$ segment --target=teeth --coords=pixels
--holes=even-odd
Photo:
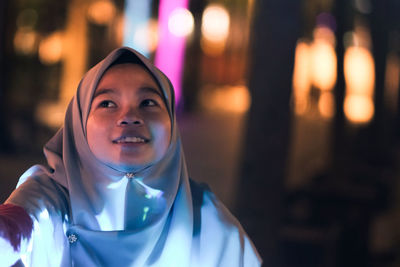
[[[122,138],[118,140],[117,139],[117,143],[143,143],[146,141],[142,138],[138,137],[124,137]]]

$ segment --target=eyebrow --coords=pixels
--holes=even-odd
[[[163,97],[162,93],[157,89],[152,87],[144,86],[146,87],[141,87],[139,93],[152,93],[157,95],[162,98],[164,98]],[[93,99],[100,95],[105,94],[111,93],[112,94],[117,94],[115,90],[111,88],[101,88],[97,90],[96,90],[93,96]]]
[[[102,88],[97,90],[96,90],[93,96],[93,99],[100,95],[105,94],[106,94],[110,93],[115,94],[115,90],[107,88]]]
[[[159,90],[155,88],[151,87],[142,87],[141,89],[140,87],[140,91],[139,93],[143,92],[146,93],[146,92],[155,94],[162,98],[163,98],[163,96],[160,89]]]

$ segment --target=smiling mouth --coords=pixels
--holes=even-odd
[[[121,137],[116,139],[112,141],[113,143],[118,144],[138,143],[145,143],[149,142],[149,140],[141,137],[129,137],[123,136]]]

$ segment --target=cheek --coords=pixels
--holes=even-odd
[[[104,127],[100,126],[105,124],[103,123],[96,118],[90,117],[89,116],[87,123],[86,128],[87,134],[86,132],[87,137],[87,141],[89,146],[92,151],[95,150],[101,146],[97,146],[100,145],[102,140],[102,136],[104,136],[104,131],[105,131]]]
[[[92,122],[93,121],[88,119],[86,127],[86,131],[87,141],[88,144],[90,149],[91,149],[93,153],[93,149],[94,147],[93,145],[96,141],[96,136],[94,135],[95,131],[96,133],[95,126]]]
[[[153,124],[154,125],[153,129],[153,133],[157,138],[158,148],[164,152],[165,152],[169,145],[171,138],[171,124],[168,116],[168,118],[167,119],[161,120]]]
[[[164,137],[164,142],[167,148],[169,146],[171,139],[171,123],[169,117],[168,117],[164,123],[163,125]]]

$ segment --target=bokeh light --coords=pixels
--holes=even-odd
[[[312,81],[315,86],[323,91],[327,90],[331,90],[334,86],[336,81],[336,75],[337,63],[335,49],[334,47],[335,39],[333,32],[329,28],[323,27],[318,27],[314,33],[314,41],[311,47],[312,55],[312,72]]]
[[[63,37],[61,32],[54,32],[54,33],[42,39],[39,45],[39,58],[42,63],[48,65],[56,63],[61,60],[63,51]]]
[[[295,54],[295,63],[293,76],[294,112],[299,115],[305,114],[311,106],[310,97],[310,91],[312,87],[319,89],[318,110],[321,116],[325,118],[332,118],[334,113],[334,101],[331,94],[326,94],[332,90],[336,82],[337,76],[337,62],[335,48],[336,41],[333,32],[329,27],[321,26],[317,26],[313,33],[313,41],[310,43],[304,40],[299,40],[296,47]]]
[[[16,53],[24,55],[31,55],[35,53],[37,48],[37,43],[38,37],[36,32],[30,29],[25,29],[23,28],[16,31],[14,38],[14,48],[16,52]]]
[[[375,79],[374,62],[371,52],[367,49],[363,47],[357,47],[353,46],[348,48],[345,53],[344,58],[344,69],[346,84],[346,89],[352,93],[371,95],[373,92]]]
[[[359,124],[369,122],[372,118],[374,114],[374,106],[371,97],[366,96],[362,95],[349,95],[345,97],[344,106],[344,112],[347,118],[350,122]]]
[[[123,21],[124,21],[122,28],[123,38],[123,46],[131,47],[138,51],[145,56],[149,57],[154,50],[157,43],[158,37],[158,33],[154,34],[154,29],[157,31],[157,24],[151,17],[151,9],[152,1],[148,1],[126,0],[124,7]]]
[[[229,32],[230,19],[229,14],[225,7],[221,5],[215,4],[210,4],[204,11],[202,19],[202,26],[201,28],[203,36],[207,39],[214,42],[218,42],[226,40]]]
[[[333,117],[335,114],[335,102],[333,93],[329,91],[325,91],[323,92],[322,92],[319,98],[318,105],[318,110],[322,117],[329,119],[333,118]]]
[[[209,4],[204,11],[202,18],[202,22],[201,31],[202,33],[201,46],[204,52],[209,55],[217,55],[221,54],[224,50],[225,46],[229,33],[230,22],[230,18],[229,14],[227,10],[224,6],[217,4]]]
[[[311,64],[310,47],[308,43],[304,41],[298,41],[295,51],[295,63],[293,77],[293,82],[294,104],[294,109],[295,113],[299,115],[303,114],[307,111],[308,103],[308,97],[311,86]]]
[[[134,42],[137,47],[141,47],[143,50],[152,52],[156,49],[158,42],[158,28],[157,21],[152,19],[147,22],[142,24],[138,26],[136,31],[134,35]]]
[[[251,103],[251,97],[249,91],[247,87],[242,85],[238,85],[234,86],[224,86],[216,88],[208,87],[202,89],[200,95],[200,102],[203,108],[207,110],[214,111],[221,111],[235,113],[242,113],[246,112],[249,108]]]
[[[112,1],[106,0],[100,0],[94,2],[89,6],[88,11],[88,19],[95,24],[104,25],[110,24],[115,16],[116,12],[116,8]]]
[[[35,114],[36,119],[42,123],[54,129],[55,129],[59,128],[63,121],[65,116],[65,106],[60,103],[54,102],[56,103],[48,102],[42,102],[37,108]]]
[[[193,16],[190,11],[185,8],[176,8],[170,15],[168,22],[168,27],[171,33],[177,36],[182,37],[187,36],[192,33],[194,25],[194,20]]]
[[[344,112],[347,119],[353,123],[368,123],[373,118],[374,112],[374,106],[373,102],[375,79],[375,67],[374,60],[370,51],[368,48],[370,45],[370,38],[364,29],[359,28],[351,35],[353,38],[353,46],[348,47],[345,52],[344,59],[344,71],[346,86],[346,92],[344,106]]]
[[[169,78],[175,90],[175,97],[177,106],[180,101],[182,89],[182,84],[183,66],[186,42],[186,36],[178,36],[172,33],[169,28],[169,22],[172,14],[178,9],[188,7],[188,0],[176,0],[172,1],[168,0],[163,0],[159,2],[158,17],[158,26],[159,40],[154,60],[155,65],[166,74]]]
[[[36,10],[28,8],[29,9],[23,9],[18,15],[16,21],[17,29],[13,41],[15,52],[22,55],[30,55],[35,54],[37,49],[38,35],[34,28],[37,21],[38,17]]]

